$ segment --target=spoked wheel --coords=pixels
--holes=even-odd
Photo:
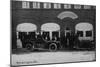
[[[57,49],[57,45],[55,43],[51,43],[49,46],[49,51],[56,51]]]
[[[33,50],[34,49],[34,45],[33,45],[30,43],[26,43],[26,48],[29,50]]]

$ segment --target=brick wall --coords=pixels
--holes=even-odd
[[[58,23],[61,27],[61,31],[65,31],[63,30],[67,27],[71,27],[69,28],[73,31],[75,31],[75,28],[74,28],[77,23],[84,22],[88,22],[92,24],[93,24],[94,30],[95,32],[95,22],[96,24],[95,17],[95,9],[21,9],[19,4],[22,4],[19,2],[12,2],[12,7],[14,7],[10,10],[12,10],[12,14],[10,15],[12,15],[11,20],[12,18],[11,24],[12,22],[12,41],[13,39],[12,44],[13,46],[11,47],[15,48],[16,46],[16,28],[18,24],[26,22],[29,23],[33,23],[37,25],[38,29],[39,32],[40,30],[40,26],[45,23],[52,22]],[[57,17],[61,12],[65,12],[63,11],[69,11],[73,12],[78,15],[78,18],[74,20],[70,18],[65,18],[62,20],[58,19]]]

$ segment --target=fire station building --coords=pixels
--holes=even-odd
[[[92,25],[90,26],[93,31],[93,37],[95,40],[95,29],[96,21],[95,16],[96,18],[95,14],[96,16],[96,6],[88,5],[71,4],[65,4],[57,3],[41,2],[37,2],[21,1],[12,1],[11,6],[12,6],[11,11],[11,15],[12,15],[11,19],[12,27],[12,41],[13,39],[12,43],[12,45],[13,43],[12,48],[16,48],[16,37],[17,39],[16,34],[17,36],[16,31],[16,30],[19,24],[26,23],[32,23],[36,25],[37,27],[37,32],[40,32],[41,30],[41,26],[47,23],[55,23],[59,25],[60,27],[61,35],[63,35],[65,29],[68,28],[72,31],[75,32],[75,28],[76,30],[79,26],[77,25],[81,25],[82,28],[82,25],[84,25],[85,26],[84,22],[85,23],[88,23]],[[84,27],[86,28],[88,26]],[[83,23],[83,24],[79,24],[82,23]],[[92,28],[93,26],[93,30]]]

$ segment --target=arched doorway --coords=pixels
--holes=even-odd
[[[75,28],[75,32],[78,36],[79,43],[77,47],[78,48],[83,48],[87,49],[87,48],[91,49],[95,47],[94,35],[93,30],[94,32],[93,27],[93,25],[91,23],[87,22],[83,22],[76,24]]]
[[[35,24],[29,23],[20,23],[22,24],[18,24],[16,29],[17,43],[17,48],[21,48],[25,45],[22,45],[22,41],[23,42],[27,39],[28,39],[32,38],[30,39],[35,38],[37,29],[37,26]]]
[[[75,23],[74,25],[75,19],[79,18],[77,17],[79,16],[75,13],[71,11],[63,11],[65,12],[60,12],[62,13],[58,14],[57,18],[61,20],[62,25],[60,26],[64,26],[62,28],[63,30],[67,30],[65,29],[68,28],[72,30],[73,31],[74,31],[74,27]]]
[[[73,19],[77,19],[78,18],[77,14],[73,13],[75,12],[67,11],[63,11],[65,12],[61,12],[57,17],[62,20],[63,19],[68,17]]]
[[[75,29],[75,33],[78,34],[79,38],[79,40],[93,40],[93,34],[94,36],[93,31],[93,25],[87,22],[82,22],[77,24],[76,23]]]
[[[51,22],[49,23],[42,24],[41,29],[41,34],[43,35],[47,34],[45,35],[48,36],[49,39],[52,40],[54,36],[59,37],[60,37],[60,25],[59,25],[56,23]]]
[[[52,22],[47,22],[49,23],[42,24],[41,29],[41,34],[44,40],[47,44],[48,47],[50,51],[56,51],[56,50],[61,48],[60,41],[60,25],[56,23]]]

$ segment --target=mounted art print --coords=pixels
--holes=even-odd
[[[11,0],[11,66],[21,66],[36,65],[51,64],[68,63],[81,62],[96,61],[96,6],[94,5],[90,5],[72,4],[55,3],[45,2],[39,2],[22,0]]]

